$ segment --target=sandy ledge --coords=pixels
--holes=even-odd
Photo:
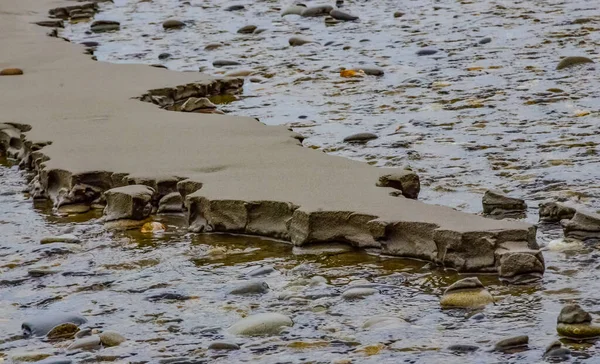
[[[21,165],[36,172],[37,194],[52,199],[55,204],[90,203],[109,189],[132,184],[143,184],[152,187],[156,194],[153,203],[168,193],[179,192],[186,197],[191,231],[222,231],[270,236],[301,245],[320,242],[341,241],[360,247],[380,248],[385,254],[426,259],[461,271],[496,272],[507,279],[526,274],[542,275],[544,269],[543,259],[535,239],[535,227],[525,223],[494,220],[400,197],[390,197],[391,188],[376,187],[378,177],[391,171],[300,147],[298,135],[281,126],[266,126],[251,118],[165,111],[153,104],[138,100],[153,89],[181,100],[204,93],[233,92],[242,85],[240,80],[220,80],[198,73],[175,72],[143,65],[122,65],[94,62],[82,47],[46,35],[51,28],[37,26],[35,22],[48,20],[48,10],[63,6],[81,5],[85,3],[47,0],[3,0],[0,4],[0,49],[5,50],[0,58],[0,68],[18,67],[25,71],[25,75],[0,77],[0,150],[20,160]]]

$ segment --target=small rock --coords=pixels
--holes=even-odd
[[[67,351],[78,350],[83,350],[87,351],[96,350],[101,348],[101,342],[100,337],[96,335],[91,336],[80,339],[75,340],[72,344],[67,347]]]
[[[474,352],[480,349],[480,348],[474,345],[462,344],[454,344],[456,345],[452,345],[447,348],[449,351],[463,353]]]
[[[164,232],[166,229],[165,225],[159,222],[148,222],[143,225],[142,226],[140,232],[145,233],[153,233]]]
[[[244,10],[245,8],[245,6],[243,5],[231,5],[224,10],[227,11],[235,11]]]
[[[153,189],[145,185],[129,185],[127,186],[114,188],[104,192],[107,204],[104,210],[104,215],[105,221],[124,219],[142,220],[150,215],[152,208],[150,202],[155,192]]]
[[[208,98],[200,98],[190,97],[181,107],[181,111],[186,112],[192,112],[201,109],[215,109],[216,105],[211,102]]]
[[[359,133],[348,136],[343,139],[344,142],[354,142],[352,143],[359,142],[365,142],[379,138],[376,134],[364,132],[365,133]]]
[[[251,336],[266,336],[279,334],[284,327],[289,327],[293,326],[293,321],[287,316],[277,313],[260,313],[244,318],[233,325],[228,330],[229,333],[234,335]]]
[[[478,44],[482,44],[480,45],[486,44],[491,42],[493,40],[489,37],[485,37],[481,39],[478,42]]]
[[[333,7],[328,5],[322,5],[320,6],[310,7],[303,9],[303,10],[300,15],[303,17],[313,17],[324,16],[329,15],[329,14],[333,9]]]
[[[213,50],[222,47],[223,44],[219,43],[209,43],[211,44],[207,44],[204,48],[204,50]]]
[[[306,44],[313,43],[313,41],[312,40],[298,37],[291,37],[288,42],[289,42],[289,45],[294,47],[296,46],[300,46]]]
[[[554,202],[539,203],[539,220],[542,222],[559,222],[562,220],[567,219],[569,220],[573,218],[576,212],[577,211],[573,208]]]
[[[166,195],[159,200],[159,204],[157,212],[160,213],[175,213],[182,212],[183,208],[183,200],[181,194],[178,192],[173,192]],[[192,105],[187,105],[190,106]],[[216,109],[216,104],[215,107]]]
[[[424,56],[436,54],[439,51],[435,49],[422,49],[418,51],[415,53],[419,56]]]
[[[304,10],[306,10],[306,6],[300,5],[293,5],[283,10],[283,11],[281,15],[282,17],[288,15],[301,15]]]
[[[75,334],[75,338],[81,338],[89,336],[93,335],[91,334],[93,333],[91,328],[86,328],[79,331]]]
[[[552,362],[560,361],[564,361],[569,359],[571,353],[569,349],[562,347],[562,343],[557,340],[548,345],[543,356],[544,358],[551,359]]]
[[[239,350],[240,346],[234,343],[222,341],[215,341],[210,344],[208,348],[210,350]]]
[[[556,70],[560,70],[572,67],[579,65],[590,63],[594,63],[594,61],[589,58],[581,56],[573,56],[569,57],[566,57],[562,59],[559,63],[556,68]]]
[[[474,277],[470,277],[457,281],[446,289],[440,301],[442,308],[474,308],[481,307],[493,302],[494,300],[492,296],[485,288],[478,278]]]
[[[365,329],[373,330],[384,329],[388,329],[396,327],[401,327],[409,325],[406,321],[398,317],[390,316],[375,316],[365,321],[362,326]]]
[[[600,238],[600,215],[588,212],[580,211],[576,211],[576,212],[571,220],[563,220],[561,223],[565,237],[583,240]]]
[[[484,195],[482,201],[484,214],[493,215],[498,215],[521,214],[525,211],[527,207],[524,200],[507,196],[499,192],[488,190]]]
[[[592,324],[592,319],[591,315],[577,304],[568,304],[562,308],[557,320],[557,332],[562,336],[577,339],[584,339],[600,337],[600,325]]]
[[[23,75],[24,73],[22,69],[16,68],[7,68],[0,71],[0,76],[8,76]]]
[[[231,66],[240,65],[240,63],[236,61],[228,60],[217,60],[213,61],[213,66],[218,67],[227,66]]]
[[[112,331],[105,331],[99,334],[99,336],[100,340],[105,347],[110,347],[117,346],[126,341],[126,338],[124,337],[120,334],[116,332]]]
[[[177,293],[165,292],[167,293],[163,293],[152,295],[147,297],[146,300],[151,302],[164,301],[182,301],[187,300],[192,298],[189,296]]]
[[[252,277],[256,277],[261,276],[268,275],[276,271],[273,267],[269,266],[264,266],[266,267],[259,267],[247,273],[247,276]]]
[[[87,41],[79,43],[87,47],[95,47],[99,46],[99,43],[94,41]]]
[[[97,33],[102,32],[115,31],[120,29],[120,23],[116,21],[104,20],[97,20],[92,23],[90,28],[92,32],[96,32]]]
[[[393,174],[387,174],[380,177],[378,182],[376,185],[379,187],[390,187],[401,191],[403,196],[407,198],[413,199],[417,199],[420,191],[420,179],[418,175],[414,172],[409,170],[403,170]]]
[[[265,294],[269,291],[269,287],[267,283],[263,281],[248,281],[250,282],[245,282],[241,284],[228,293],[238,295],[261,294]]]
[[[250,34],[254,32],[257,28],[257,26],[251,25],[247,25],[237,30],[237,33],[242,34]]]
[[[69,234],[63,234],[65,235],[55,236],[45,237],[40,240],[41,245],[42,244],[61,243],[76,244],[80,244],[81,243],[80,239],[73,235]]]
[[[361,68],[355,68],[355,70],[359,70],[363,71],[366,75],[375,76],[383,76],[385,71],[379,68],[371,67],[363,67]]]
[[[525,335],[520,336],[512,337],[500,341],[495,344],[494,350],[499,351],[504,351],[508,350],[527,346],[529,342],[529,337]]]
[[[64,28],[64,25],[63,20],[49,20],[47,21],[40,21],[35,23],[36,25],[45,27],[49,27]]]
[[[342,293],[341,297],[347,300],[360,299],[361,299],[380,292],[376,289],[372,288],[350,288]]]
[[[405,13],[400,11],[396,11],[395,13],[394,11],[393,17],[395,18],[399,18],[403,16],[404,14],[405,16]]]
[[[168,20],[164,22],[163,23],[162,25],[164,29],[179,29],[185,26],[185,25],[186,24],[181,21],[171,19],[173,20]]]
[[[344,12],[337,9],[334,9],[330,11],[329,15],[335,19],[337,20],[348,21],[353,21],[359,19],[359,17]]]
[[[79,331],[78,325],[71,323],[64,323],[54,327],[46,336],[50,340],[60,339],[71,338]]]
[[[161,53],[160,55],[159,53],[158,59],[162,60],[167,59],[171,57],[171,54],[169,53]]]
[[[45,336],[54,328],[62,324],[70,323],[78,326],[88,322],[85,318],[81,316],[72,314],[63,314],[61,313],[57,314],[49,312],[41,316],[34,318],[23,323],[22,326],[23,333],[25,337],[33,336],[36,337],[41,337]]]
[[[568,304],[563,307],[557,319],[557,323],[574,324],[590,323],[592,320],[591,314],[584,310],[577,304]]]
[[[49,256],[69,254],[81,251],[82,247],[76,244],[58,243],[51,243],[49,244],[45,244],[39,248],[34,249],[33,252],[38,252],[45,256]]]

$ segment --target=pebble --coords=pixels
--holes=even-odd
[[[227,11],[233,11],[244,10],[245,8],[245,6],[243,5],[231,5],[224,10]]]
[[[32,268],[28,270],[28,274],[33,277],[40,277],[53,274],[61,272],[58,270],[42,268]]]
[[[520,347],[526,347],[529,342],[529,337],[525,335],[520,335],[522,336],[517,336],[505,339],[498,342],[494,345],[494,350],[499,351],[503,351]]]
[[[396,11],[396,13],[395,11],[393,15],[395,19],[396,18],[399,18],[403,16],[404,15],[406,14],[404,12]]]
[[[171,19],[171,20],[164,21],[162,25],[164,29],[178,29],[184,27],[185,25],[182,21],[176,20]]]
[[[296,46],[300,46],[306,44],[313,43],[313,41],[309,39],[298,37],[291,37],[288,41],[290,46],[294,47]]]
[[[559,63],[556,68],[556,70],[560,70],[588,63],[595,63],[591,59],[586,57],[580,56],[573,56],[569,57],[566,57],[562,59]]]
[[[361,299],[380,292],[376,289],[372,288],[350,288],[342,293],[341,297],[347,300],[360,299]]]
[[[343,139],[344,142],[365,142],[379,138],[376,134],[365,132],[361,133],[353,134],[349,136],[348,136]]]
[[[447,348],[449,351],[465,353],[469,352],[473,352],[479,350],[479,347],[475,346],[476,345],[462,344],[456,344],[452,345]]]
[[[99,349],[101,346],[101,341],[99,335],[94,335],[80,339],[75,340],[72,344],[67,347],[67,351],[78,350],[84,350],[89,351]]]
[[[147,297],[146,300],[153,302],[165,300],[175,300],[179,301],[186,300],[190,299],[192,297],[185,295],[176,293],[172,293],[166,292],[168,293],[163,293],[157,294],[150,296]]]
[[[247,273],[247,276],[252,277],[256,277],[261,276],[268,275],[276,271],[273,267],[269,266],[265,266],[263,267],[259,267]]]
[[[253,25],[247,25],[237,30],[237,33],[242,34],[250,34],[254,32],[257,28],[257,26]]]
[[[472,277],[459,280],[446,289],[440,301],[442,308],[473,308],[482,307],[493,302],[494,300],[492,295],[490,294],[476,277]]]
[[[50,244],[45,244],[40,247],[33,250],[33,252],[38,252],[42,255],[47,256],[61,255],[68,254],[81,251],[82,250],[81,246],[75,244],[59,243],[48,243]]]
[[[240,63],[236,61],[228,60],[216,60],[214,61],[213,62],[213,66],[217,67],[230,66],[240,65]]]
[[[87,47],[95,47],[99,46],[99,43],[94,41],[86,41],[81,43],[79,43]]]
[[[337,20],[348,21],[353,21],[359,19],[359,17],[357,16],[352,15],[336,9],[334,9],[330,11],[329,15],[333,18]]]
[[[72,244],[79,244],[81,243],[80,239],[75,236],[71,234],[64,234],[64,235],[45,237],[40,240],[41,245],[42,244],[63,243]]]
[[[49,340],[68,338],[74,337],[74,336],[79,330],[78,325],[71,323],[64,323],[54,327],[46,336]]]
[[[277,313],[261,313],[252,315],[242,319],[233,325],[228,330],[229,333],[234,335],[249,336],[266,336],[279,334],[284,327],[289,327],[293,326],[293,321],[287,316]]]
[[[439,50],[431,49],[422,49],[418,51],[415,53],[419,56],[424,56],[436,54],[438,51]]]
[[[117,346],[126,341],[126,338],[124,337],[120,334],[116,332],[112,331],[104,331],[98,335],[100,339],[100,340],[105,347],[108,347]]]
[[[219,43],[210,43],[204,47],[204,50],[213,50],[219,48],[223,46],[223,44]]]
[[[223,341],[216,341],[211,343],[208,347],[208,349],[213,350],[239,350],[240,346],[234,343]]]
[[[493,40],[489,37],[485,37],[478,41],[480,42],[477,43],[482,44],[486,44],[491,42]]]
[[[372,330],[377,329],[388,329],[394,327],[400,327],[408,325],[406,321],[398,317],[390,316],[376,316],[371,318],[364,322],[362,326],[364,329],[368,329]]]
[[[166,229],[165,225],[159,222],[147,222],[141,227],[140,231],[143,233],[155,233],[164,232]]]
[[[263,281],[250,281],[248,282],[244,282],[229,292],[231,294],[239,295],[258,294],[264,294],[269,291],[269,287],[267,283]]]
[[[115,31],[120,29],[120,23],[116,21],[104,20],[97,20],[92,23],[90,27],[90,30],[97,33],[102,32]]]
[[[161,53],[160,55],[159,53],[158,59],[163,60],[171,57],[171,54],[169,53]]]
[[[16,68],[7,68],[0,71],[0,76],[8,76],[23,75],[24,73],[22,69]]]
[[[355,70],[362,70],[366,75],[375,76],[383,76],[385,71],[379,68],[371,67],[363,67],[361,68],[355,68]]]

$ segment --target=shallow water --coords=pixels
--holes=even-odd
[[[224,70],[211,67],[214,59],[239,59],[245,68],[257,70],[262,83],[247,82],[242,99],[221,107],[232,114],[257,117],[267,124],[315,122],[314,126],[295,129],[308,137],[304,145],[382,166],[412,166],[423,180],[421,199],[479,213],[482,193],[487,188],[504,189],[529,201],[528,221],[537,221],[536,201],[549,198],[564,200],[579,208],[598,209],[598,75],[593,65],[555,72],[560,55],[592,55],[598,40],[598,18],[582,24],[566,23],[598,13],[597,5],[592,1],[556,2],[434,2],[414,1],[399,5],[394,1],[346,2],[345,10],[361,16],[361,21],[326,27],[322,18],[279,17],[281,2],[255,1],[240,12],[223,12],[224,1],[192,1],[190,6],[173,0],[117,1],[103,5],[97,19],[121,20],[120,32],[85,35],[90,23],[69,25],[62,34],[74,41],[100,41],[95,54],[100,61],[166,64],[169,68],[218,74]],[[174,357],[213,363],[328,363],[349,358],[356,363],[540,363],[545,346],[557,338],[555,322],[562,305],[575,300],[597,317],[600,313],[597,247],[592,242],[563,251],[545,251],[547,270],[542,281],[530,286],[504,286],[493,276],[479,276],[498,301],[482,310],[483,320],[469,318],[476,312],[439,309],[442,290],[460,277],[453,272],[434,268],[425,262],[384,257],[357,251],[335,254],[305,255],[286,244],[256,237],[188,234],[181,216],[158,216],[168,229],[164,234],[108,233],[96,220],[98,212],[66,217],[56,216],[46,204],[35,204],[22,192],[27,177],[5,160],[0,164],[0,360],[27,349],[72,357],[76,362],[156,362]],[[92,352],[65,352],[70,340],[55,342],[20,337],[20,324],[28,318],[56,312],[77,312],[87,317],[90,327],[118,331],[129,340],[120,346]],[[296,324],[280,336],[252,339],[229,336],[224,330],[243,316],[268,310],[289,315]],[[82,240],[81,251],[61,255],[41,256],[39,239],[71,230]],[[261,278],[271,287],[266,295],[243,297],[227,293],[259,266],[273,266],[276,271]],[[530,336],[529,350],[504,354],[485,351],[500,339],[522,334]],[[572,363],[599,363],[600,344],[564,342],[573,352]],[[352,80],[340,78],[338,68],[364,65],[381,66],[386,76]],[[381,292],[358,301],[344,301],[339,295],[348,285],[375,283]],[[406,318],[407,325],[383,330],[363,330],[364,321],[379,314]],[[366,130],[381,136],[365,145],[342,144],[343,136]],[[558,225],[541,226],[537,239],[543,246],[563,235]],[[224,339],[240,344],[242,349],[226,353],[206,350],[211,341]],[[444,349],[453,344],[474,344],[483,348],[475,353],[458,355]],[[164,32],[160,25],[167,18],[178,18],[189,23],[183,30]],[[293,34],[313,39],[321,43],[291,48],[286,43]],[[268,29],[259,35],[238,35],[235,30],[250,23]],[[189,300],[147,301],[148,296],[176,292]],[[28,276],[29,268],[46,267],[58,271],[42,277]],[[424,46],[441,50],[435,56],[417,57],[414,52]],[[525,105],[529,99],[563,98],[546,104]],[[228,44],[214,51],[203,51],[204,45],[218,41]],[[310,286],[310,277],[323,276],[327,284]],[[280,299],[285,292],[296,292],[302,298]],[[474,46],[484,36],[492,37],[492,43]],[[174,55],[164,62],[156,58],[165,51]],[[407,14],[400,18],[391,17],[397,9]],[[550,87],[565,90],[552,97]],[[576,118],[581,109],[592,113]]]

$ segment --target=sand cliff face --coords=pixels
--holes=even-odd
[[[540,276],[544,270],[543,258],[535,240],[535,227],[524,223],[493,220],[400,197],[390,197],[391,187],[377,187],[379,179],[389,171],[301,147],[300,137],[284,127],[265,126],[251,118],[202,114],[171,112],[159,108],[178,110],[188,99],[239,92],[243,79],[217,79],[198,73],[181,73],[140,65],[120,65],[95,62],[83,53],[83,48],[45,35],[48,30],[34,23],[47,20],[48,9],[58,18],[66,6],[80,6],[89,10],[93,5],[65,3],[49,0],[5,0],[0,5],[0,47],[12,50],[0,60],[0,68],[18,67],[24,71],[23,75],[2,78],[0,84],[0,150],[36,173],[29,189],[34,197],[51,199],[55,205],[108,203],[107,210],[113,216],[127,217],[127,211],[139,211],[133,201],[142,201],[155,211],[164,196],[178,192],[185,201],[191,230],[198,232],[230,232],[270,236],[300,245],[325,242],[344,242],[360,247],[378,248],[387,254],[425,259],[463,271],[498,272],[507,279],[528,275]],[[150,198],[107,198],[107,191],[129,185],[148,186]],[[138,193],[133,190],[119,193]]]

